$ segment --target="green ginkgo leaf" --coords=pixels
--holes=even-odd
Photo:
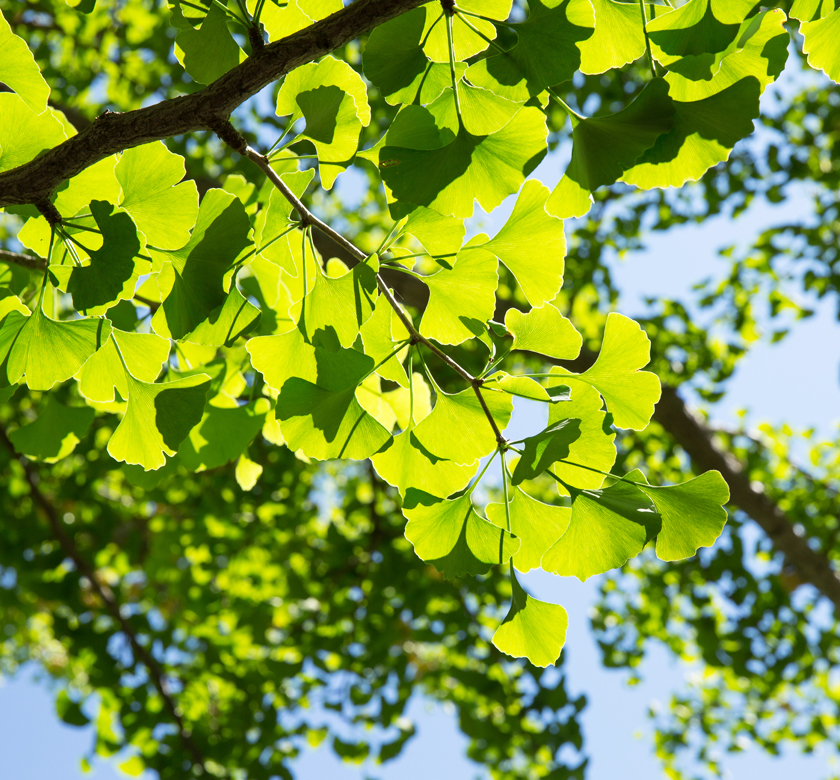
[[[416,490],[409,490],[403,504],[403,513],[408,519],[405,531],[406,538],[411,542],[418,557],[431,564],[448,579],[458,576],[484,574],[494,565],[507,563],[517,551],[521,542],[506,531],[493,525],[480,517],[473,507],[470,492],[451,500],[442,499]]]
[[[561,360],[573,360],[579,355],[582,344],[582,337],[568,319],[564,317],[556,307],[548,303],[524,313],[510,308],[505,316],[505,326],[514,338],[513,349],[534,352]]]
[[[536,308],[554,299],[562,286],[566,251],[566,244],[562,219],[549,215],[546,211],[546,202],[549,197],[549,190],[537,180],[527,180],[522,188],[510,217],[497,235],[482,247],[491,252],[512,272],[529,302]]]
[[[429,289],[429,299],[420,324],[420,334],[444,344],[458,344],[486,332],[487,322],[493,315],[496,303],[495,295],[498,284],[498,264],[494,255],[482,249],[465,248],[458,256],[451,270],[443,269],[423,279]]]
[[[464,220],[441,214],[435,211],[418,205],[409,215],[401,231],[402,234],[409,234],[418,240],[426,251],[433,257],[446,257],[455,255],[463,244],[465,233]]]
[[[517,580],[516,576],[512,571],[511,576],[512,596],[510,609],[502,624],[493,635],[492,642],[502,652],[515,658],[526,658],[536,667],[546,667],[555,663],[559,657],[565,642],[568,620],[567,612],[562,606],[538,600],[526,593]]]
[[[534,479],[558,461],[569,459],[572,444],[581,437],[581,421],[576,419],[565,419],[551,425],[540,433],[525,439],[522,443],[522,451],[521,456],[512,474],[511,482],[515,486],[527,479]]]
[[[43,77],[26,42],[12,32],[9,22],[0,13],[0,81],[20,96],[24,103],[36,114],[40,114],[46,110],[50,89]]]
[[[60,121],[55,117],[50,109],[38,114],[33,111],[19,95],[5,92],[0,94],[0,172],[13,169],[35,158],[43,151],[57,145],[66,140],[66,132]]]
[[[111,323],[105,319],[92,318],[64,321],[56,321],[47,316],[39,304],[32,316],[25,318],[8,354],[7,371],[8,381],[12,384],[18,383],[24,376],[28,387],[33,390],[45,391],[75,375],[92,354],[106,342],[111,331]],[[12,312],[3,321],[3,329],[14,324],[11,320],[18,312]]]
[[[298,326],[285,333],[253,338],[248,341],[246,348],[251,357],[252,366],[262,374],[267,385],[279,393],[292,377],[301,378],[313,383],[317,380],[318,368],[315,357],[315,347],[308,343]]]
[[[686,4],[672,11],[657,16],[648,22],[647,31],[653,56],[661,64],[695,79],[707,79],[711,77],[716,54],[725,50],[738,36],[741,24],[757,4],[752,0],[690,0]]]
[[[401,430],[405,430],[422,420],[431,413],[432,409],[431,389],[421,374],[415,371],[412,375],[413,394],[409,388],[398,387],[393,390],[384,393],[383,397],[392,408],[397,418],[397,425]]]
[[[227,18],[223,9],[212,2],[197,30],[184,15],[179,2],[173,11],[173,25],[180,29],[175,40],[176,46],[175,53],[177,58],[191,78],[201,84],[210,84],[238,65],[246,59],[246,55],[233,38],[227,26]]]
[[[804,21],[800,26],[800,31],[804,37],[803,50],[811,67],[822,71],[834,81],[840,83],[840,48],[837,44],[840,34],[840,8],[832,11],[822,18],[811,21]]]
[[[341,10],[343,6],[341,0],[285,0],[278,2],[271,0],[266,0],[262,8],[260,20],[269,35],[270,40],[275,41],[286,37],[298,31],[310,26],[315,22]],[[256,8],[257,0],[248,0],[247,4],[249,12],[253,15]]]
[[[504,98],[487,89],[470,84],[461,78],[456,82],[456,86],[463,125],[467,132],[475,136],[486,136],[497,132],[510,122],[510,121],[521,108],[522,104]],[[454,94],[452,90],[448,90],[445,94],[454,100]]]
[[[499,371],[492,374],[484,379],[482,386],[508,393],[511,395],[543,402],[549,402],[559,399],[549,394],[549,390],[544,387],[535,380],[527,376],[518,376]]]
[[[297,137],[311,141],[316,148],[323,187],[330,189],[339,173],[348,167],[356,152],[362,127],[369,124],[371,115],[365,85],[360,76],[346,63],[328,55],[317,63],[311,63],[293,70],[286,78],[278,94],[276,108],[277,116],[291,115],[290,123],[301,117],[306,120],[305,130]]]
[[[530,14],[524,22],[513,25],[518,41],[511,50],[479,60],[468,69],[467,78],[473,83],[515,102],[523,102],[549,87],[570,79],[581,65],[581,52],[577,45],[594,35],[595,20],[590,0],[533,0],[529,4]]]
[[[68,407],[58,402],[53,395],[48,395],[45,406],[41,409],[36,420],[8,434],[10,440],[17,451],[31,459],[54,463],[72,453],[76,446],[88,431],[95,415],[95,410],[88,407]]]
[[[738,141],[753,133],[753,120],[760,116],[759,103],[761,84],[757,78],[750,76],[742,79],[713,96],[692,102],[674,101],[675,116],[673,129],[659,137],[653,146],[640,157],[634,166],[624,173],[620,180],[643,189],[671,187],[680,187],[687,182],[699,180],[707,170],[720,162],[727,160],[732,149]]]
[[[556,463],[550,470],[564,482],[579,488],[599,488],[605,479],[600,472],[609,472],[616,460],[615,435],[609,427],[606,413],[602,411],[602,399],[594,388],[578,382],[572,387],[570,400],[560,400],[549,407],[548,425],[551,426],[567,419],[580,420],[580,437],[570,444],[570,451],[566,463]],[[555,368],[551,372],[558,374],[557,383],[551,382],[556,387],[566,387],[563,369]]]
[[[261,315],[260,310],[244,297],[234,283],[222,305],[213,310],[197,328],[184,336],[184,340],[194,344],[205,345],[231,346],[239,337],[243,337],[258,327]]]
[[[528,495],[516,486],[511,492],[509,504],[511,533],[521,540],[521,546],[511,561],[517,570],[524,572],[539,568],[542,556],[566,531],[569,525],[571,514],[571,508],[546,504]],[[507,528],[507,513],[504,504],[492,503],[487,505],[486,510],[488,519],[499,527]]]
[[[396,436],[391,444],[372,457],[372,462],[378,474],[387,482],[397,488],[403,497],[412,488],[441,498],[445,498],[463,489],[475,475],[479,464],[477,458],[472,464],[458,464],[453,461],[438,457],[424,447],[412,430],[408,429]]]
[[[701,100],[714,95],[735,84],[744,77],[751,76],[759,81],[762,93],[777,78],[784,68],[788,54],[789,34],[785,28],[786,16],[780,8],[757,15],[742,23],[738,35],[726,49],[716,55],[712,68],[713,74],[710,79],[692,79],[673,69],[664,76],[670,87],[670,95],[676,101],[688,102]]]
[[[488,136],[476,137],[462,129],[453,141],[439,149],[408,149],[389,145],[382,148],[379,157],[380,172],[396,203],[392,205],[392,212],[409,211],[416,205],[425,206],[443,214],[464,218],[472,215],[476,199],[487,214],[493,210],[509,195],[517,191],[542,158],[546,150],[546,127],[544,114],[538,108],[526,107],[519,111],[513,119],[498,132]],[[416,106],[418,113],[428,110]]]
[[[121,188],[119,204],[129,214],[148,244],[161,249],[174,249],[185,246],[190,238],[190,232],[195,224],[199,206],[197,189],[194,181],[183,181],[185,173],[184,158],[169,151],[162,141],[128,149],[122,154],[114,170],[116,178]]]
[[[340,346],[346,348],[351,346],[360,332],[360,328],[371,318],[375,308],[378,294],[377,273],[379,268],[377,255],[373,255],[339,277],[333,278],[324,273],[317,261],[311,261],[316,270],[314,285],[304,298],[291,307],[290,314],[311,343],[329,348]]]
[[[485,50],[496,36],[496,26],[488,21],[474,17],[466,17],[456,14],[451,19],[454,56],[457,61],[463,61]],[[447,15],[440,3],[432,2],[423,6],[427,11],[423,36],[425,42],[423,48],[430,60],[440,63],[449,63],[449,40],[447,30]],[[510,13],[512,4],[511,0],[462,0],[458,5],[459,9],[504,22]]]
[[[193,331],[226,301],[224,277],[250,243],[248,237],[250,223],[241,201],[233,195],[219,189],[211,189],[205,195],[201,203],[196,224],[188,243],[178,250],[151,252],[160,271],[157,282],[163,302],[152,317],[152,326],[155,332],[164,337],[179,339]]]
[[[617,313],[610,313],[607,318],[602,347],[595,364],[582,374],[566,374],[566,380],[573,385],[582,381],[597,389],[605,401],[617,427],[637,430],[643,430],[649,422],[661,393],[661,383],[655,374],[639,370],[650,361],[650,342],[646,334],[636,322]]]
[[[661,528],[656,539],[656,554],[661,560],[670,561],[682,560],[694,556],[699,548],[712,546],[722,532],[727,519],[727,512],[722,506],[728,502],[730,495],[728,486],[719,472],[710,471],[684,483],[668,486],[649,486],[641,471],[635,470],[625,477],[634,483],[650,498],[661,518]]]
[[[406,356],[408,347],[392,355],[401,342],[408,340],[410,334],[385,297],[380,296],[377,300],[373,315],[361,326],[360,331],[365,354],[372,358],[377,366],[376,373],[384,379],[392,381],[406,388],[409,386],[408,376],[402,363]]]
[[[618,482],[603,490],[573,491],[571,517],[567,531],[542,557],[541,565],[545,571],[565,576],[575,576],[582,581],[620,566],[640,552],[648,539],[656,535],[660,521],[653,504],[639,488],[627,482]]]
[[[126,368],[135,378],[145,382],[154,382],[158,377],[170,351],[170,342],[152,333],[140,333],[128,332],[112,327],[110,336],[101,348],[88,359],[78,374],[80,394],[89,400],[100,403],[109,403],[115,400],[115,389],[123,399],[128,399],[128,383],[126,377]]]
[[[418,424],[414,431],[417,439],[425,450],[437,457],[463,464],[471,464],[493,451],[498,445],[492,428],[474,391],[470,388],[449,396],[435,385],[436,399],[432,412]],[[500,432],[506,428],[513,410],[512,400],[509,394],[488,390],[481,394]],[[458,435],[453,437],[453,431],[457,431]]]
[[[323,460],[337,458],[362,460],[371,456],[387,444],[391,437],[389,432],[360,405],[355,395],[356,388],[373,370],[375,365],[372,359],[352,349],[345,349],[335,352],[315,347],[316,375],[315,383],[294,375],[284,382],[277,399],[275,414],[289,448],[302,450],[308,457]]]
[[[591,193],[599,187],[615,183],[647,151],[653,147],[659,137],[673,129],[675,122],[675,106],[668,93],[670,85],[663,79],[654,79],[647,84],[637,98],[623,110],[609,116],[586,118],[571,114],[573,127],[573,144],[572,157],[563,177],[551,194],[546,206],[549,213],[565,218],[582,216],[590,209]]]
[[[451,85],[450,63],[434,63],[429,60],[422,48],[427,13],[436,11],[433,5],[411,10],[375,28],[368,39],[364,51],[363,59],[365,76],[377,87],[386,101],[392,105],[416,103],[424,106],[439,96],[445,87]]]
[[[645,53],[645,38],[641,7],[639,2],[618,2],[614,0],[591,0],[595,13],[595,27],[593,35],[577,44],[581,54],[580,71],[586,74],[600,74],[614,68],[620,68],[627,64],[636,60]],[[646,3],[646,19],[653,19],[654,15],[666,9]]]
[[[166,462],[166,455],[172,456],[193,427],[201,420],[211,379],[207,374],[198,374],[169,382],[157,384],[140,381],[126,371],[127,395],[127,404],[123,417],[108,443],[107,451],[115,460],[141,466],[147,471],[160,469]]]
[[[89,207],[102,238],[102,247],[89,252],[89,264],[82,266],[51,266],[51,271],[57,278],[61,287],[72,296],[74,308],[79,311],[99,315],[120,301],[132,298],[141,274],[148,268],[148,263],[139,259],[141,245],[134,222],[128,214],[103,201],[93,200]]]
[[[177,450],[182,464],[191,471],[198,471],[215,468],[240,457],[263,427],[270,404],[269,399],[261,398],[246,405],[224,408],[208,404],[199,423],[193,428]]]

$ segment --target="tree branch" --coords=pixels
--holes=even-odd
[[[19,458],[4,429],[0,426],[0,439],[13,458],[17,459],[23,470],[33,501],[47,520],[53,533],[67,556],[73,561],[79,573],[89,580],[93,589],[97,594],[130,643],[135,659],[140,661],[147,669],[151,680],[164,702],[166,708],[178,728],[180,739],[190,754],[195,765],[204,768],[204,759],[184,724],[179,708],[166,688],[166,674],[149,650],[140,643],[134,629],[124,616],[115,595],[109,586],[100,581],[94,570],[82,555],[75,543],[62,524],[54,507],[40,489],[38,476],[24,458]]]
[[[14,252],[6,250],[0,249],[0,262],[16,265],[35,271],[43,271],[46,267],[46,261],[42,258],[36,256]]]
[[[211,129],[240,105],[267,85],[298,67],[339,48],[348,42],[387,21],[422,4],[425,0],[356,0],[351,5],[321,21],[255,52],[245,61],[204,89],[190,95],[167,100],[152,106],[124,113],[104,112],[86,129],[26,164],[0,174],[0,207],[42,202],[50,198],[58,186],[100,160],[129,148],[195,131]]]

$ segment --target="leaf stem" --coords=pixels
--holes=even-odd
[[[493,452],[493,454],[475,479],[470,489],[470,493],[472,493],[478,485],[482,479],[484,475],[492,463],[495,459],[496,455],[501,451],[498,449]]]
[[[461,22],[467,26],[477,35],[494,48],[501,54],[509,54],[509,52],[501,47],[497,42],[487,36],[482,32],[464,15],[466,12],[459,8],[456,12]]]
[[[453,28],[453,17],[446,13],[446,26],[448,42],[450,70],[451,79],[456,111],[460,126],[463,130],[464,126],[458,89],[455,61],[454,45]]]
[[[512,533],[511,528],[511,520],[509,499],[508,480],[507,468],[505,458],[504,451],[500,445],[498,450],[501,456],[502,474],[502,479],[507,528],[508,533]]]
[[[645,41],[646,50],[653,78],[657,78],[655,63],[652,54],[648,33],[646,27],[647,22],[645,5],[644,0],[639,0],[639,4],[641,12],[642,22]]]

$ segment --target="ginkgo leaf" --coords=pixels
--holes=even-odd
[[[407,354],[408,347],[392,355],[399,344],[409,338],[409,333],[387,300],[382,296],[377,299],[373,315],[360,327],[360,332],[365,354],[372,358],[377,366],[376,373],[384,379],[395,382],[405,388],[409,386],[408,376],[402,363]]]
[[[497,448],[498,442],[489,421],[475,392],[470,388],[451,395],[445,393],[435,386],[436,398],[435,405],[431,413],[417,425],[413,432],[424,449],[437,457],[463,464],[471,464],[477,459],[485,456]],[[503,430],[507,427],[513,408],[511,396],[505,393],[485,390],[482,396],[499,430]]]
[[[603,490],[573,491],[571,517],[567,532],[543,555],[541,565],[545,571],[563,576],[575,576],[582,581],[620,566],[640,552],[648,539],[654,537],[658,528],[659,518],[652,503],[639,488],[627,482],[618,482]]]
[[[210,387],[210,377],[205,374],[198,374],[169,382],[157,384],[140,381],[126,372],[127,392],[127,404],[124,415],[108,443],[107,451],[115,460],[141,466],[147,471],[160,469],[166,462],[166,455],[172,456],[193,427],[201,420],[207,393]]]
[[[298,265],[301,260],[301,232],[293,229],[297,223],[292,217],[293,208],[290,202],[280,191],[275,189],[271,193],[267,207],[261,211],[256,221],[254,238],[257,256],[269,261],[279,266],[290,276],[298,276],[300,272]],[[315,175],[314,168],[304,171],[280,174],[280,178],[286,184],[296,197],[301,198]]]
[[[737,142],[753,132],[753,120],[760,116],[759,103],[761,84],[755,77],[749,75],[713,96],[693,102],[674,101],[675,116],[673,129],[659,137],[653,146],[645,152],[629,170],[625,171],[620,180],[643,189],[658,187],[680,187],[688,181],[697,181],[710,167],[728,159],[730,152]]]
[[[190,238],[190,232],[195,224],[199,208],[197,188],[194,181],[182,181],[185,174],[184,158],[169,151],[161,141],[125,150],[114,168],[116,178],[122,188],[119,205],[128,212],[138,229],[145,237],[146,243],[161,249],[174,249],[185,246]]]
[[[473,17],[468,17],[469,24],[459,15],[454,15],[451,19],[454,56],[456,60],[463,61],[486,49],[489,45],[488,39],[493,40],[496,36],[496,28],[491,22]],[[426,54],[433,62],[449,63],[449,40],[447,30],[447,16],[440,3],[432,2],[423,6],[427,11],[423,35],[425,42],[423,47]],[[511,0],[462,0],[458,5],[459,9],[502,21],[508,18],[512,4]]]
[[[363,60],[365,76],[375,85],[388,103],[394,105],[416,103],[424,106],[439,96],[445,87],[451,85],[450,63],[432,63],[425,54],[421,45],[426,24],[427,13],[436,11],[435,6],[424,6],[407,12],[375,28],[368,39],[364,51]]]
[[[132,298],[143,269],[138,264],[148,267],[148,263],[139,260],[141,245],[135,225],[128,214],[103,201],[95,200],[90,203],[90,210],[103,239],[101,247],[89,253],[89,264],[81,266],[51,266],[51,272],[58,278],[60,285],[72,296],[74,308],[79,311],[100,314],[121,300]]]
[[[50,89],[43,77],[26,42],[12,32],[9,22],[0,13],[0,81],[17,94],[35,114],[40,114],[46,110]]]
[[[511,482],[515,486],[527,479],[534,479],[558,461],[569,459],[572,444],[581,437],[581,421],[576,419],[565,419],[551,425],[540,433],[525,439],[522,443],[522,452],[511,477]]]
[[[616,426],[636,430],[643,430],[649,422],[661,393],[661,385],[657,375],[639,370],[650,361],[650,341],[639,325],[631,319],[614,312],[608,315],[605,327],[602,348],[594,365],[582,374],[568,374],[564,376],[571,385],[583,381],[597,389],[606,402]]]
[[[511,492],[509,505],[511,533],[521,540],[521,546],[511,561],[517,570],[524,572],[539,568],[542,556],[566,531],[570,522],[571,508],[546,504],[528,495],[518,487],[514,487]],[[491,503],[486,506],[486,513],[489,520],[499,527],[507,528],[507,513],[504,504]]]
[[[91,318],[66,321],[56,321],[47,316],[39,305],[30,317],[25,318],[8,354],[7,374],[10,384],[18,383],[24,376],[28,387],[33,390],[45,391],[75,375],[91,355],[107,340],[111,330],[111,323],[105,319]],[[11,318],[18,313],[13,312],[3,320],[3,330],[12,325]]]
[[[645,53],[645,41],[644,28],[640,4],[636,2],[616,2],[616,0],[591,0],[595,13],[595,27],[593,35],[577,44],[581,54],[580,71],[586,74],[600,74],[614,68],[619,68],[638,59]],[[667,9],[646,4],[646,19],[654,18],[655,14]]]
[[[67,139],[62,123],[55,118],[50,109],[37,115],[18,94],[0,92],[0,172],[13,169],[33,159],[43,151],[57,145]]]
[[[291,306],[290,313],[310,342],[318,346],[350,348],[358,335],[361,327],[373,315],[378,295],[377,273],[379,268],[378,256],[374,255],[336,279],[324,274],[316,260],[312,262],[316,269],[314,285],[304,298]]]
[[[837,43],[840,32],[840,8],[832,11],[822,18],[803,22],[800,26],[800,31],[804,37],[803,50],[811,67],[822,71],[835,82],[840,82],[840,52]]]
[[[714,61],[714,55],[725,50],[737,37],[742,23],[757,4],[752,0],[690,0],[686,4],[672,11],[659,15],[649,21],[646,27],[653,57],[660,63],[695,79],[709,79]]]
[[[317,378],[318,369],[315,356],[315,347],[306,341],[302,332],[297,326],[291,330],[282,334],[252,338],[247,343],[246,348],[251,358],[252,366],[262,374],[267,385],[279,393],[292,377],[301,378],[314,383]]]
[[[261,398],[245,405],[228,408],[223,408],[209,404],[205,408],[200,421],[189,433],[180,446],[178,451],[182,464],[191,471],[197,471],[214,468],[236,459],[241,456],[263,427],[267,413],[271,405],[269,399]]]
[[[292,121],[303,116],[307,125],[298,138],[310,140],[315,147],[323,186],[330,189],[339,173],[349,165],[356,152],[362,127],[369,124],[371,115],[364,83],[359,75],[346,63],[329,55],[317,63],[310,63],[294,70],[287,76],[278,94],[276,108],[277,116],[292,115]]]
[[[462,246],[465,234],[464,220],[444,215],[430,209],[420,206],[412,211],[407,218],[401,232],[409,234],[415,237],[429,254],[434,257],[441,257],[454,255]]]
[[[245,60],[246,56],[233,38],[227,26],[226,14],[222,8],[215,4],[210,4],[205,17],[197,30],[185,19],[179,4],[173,11],[173,25],[180,28],[175,40],[176,46],[175,52],[176,56],[192,79],[201,84],[211,84],[230,70]]]
[[[554,299],[562,286],[566,251],[566,244],[562,220],[548,214],[545,209],[550,191],[537,180],[527,180],[522,188],[510,217],[497,235],[482,247],[491,252],[512,272],[529,302],[536,307]]]
[[[712,67],[712,77],[707,79],[693,79],[682,74],[676,66],[664,76],[670,87],[670,95],[676,101],[688,102],[701,100],[714,95],[733,85],[746,76],[752,76],[759,81],[762,91],[777,78],[784,68],[788,54],[789,34],[785,28],[786,16],[780,8],[757,15],[742,23],[738,35],[726,49],[716,55]]]
[[[412,422],[419,423],[432,412],[431,389],[421,374],[415,371],[412,375],[413,394],[409,388],[398,387],[391,391],[386,392],[382,395],[386,401],[393,409],[397,419],[397,424],[401,431],[411,427]]]
[[[505,326],[514,338],[513,349],[534,352],[562,360],[573,360],[579,355],[582,344],[582,337],[567,318],[563,316],[557,308],[549,303],[525,313],[510,308],[505,316]]]
[[[484,379],[482,386],[508,393],[512,395],[542,402],[550,402],[555,399],[550,395],[548,390],[535,380],[527,376],[510,375],[505,372],[495,372]]]
[[[460,78],[456,84],[461,116],[465,130],[473,136],[487,136],[497,132],[505,126],[522,107],[522,103],[515,102],[502,97],[487,89],[472,85]],[[454,101],[454,93],[450,90],[444,94],[448,94]]]
[[[58,402],[53,395],[48,395],[45,406],[41,409],[36,420],[8,434],[9,439],[17,451],[31,459],[53,463],[71,454],[88,430],[95,415],[95,410],[88,407],[68,407]]]
[[[356,388],[356,398],[363,409],[372,415],[387,431],[392,432],[396,424],[396,415],[392,406],[388,401],[382,388],[382,379],[376,374],[371,374]]]
[[[261,314],[260,310],[244,297],[234,283],[221,305],[209,313],[206,319],[199,324],[197,328],[184,336],[185,340],[195,344],[208,345],[231,346],[238,338],[246,335],[258,327]]]
[[[284,438],[291,449],[303,451],[308,457],[323,460],[338,458],[362,460],[379,451],[391,438],[390,433],[371,415],[362,408],[355,396],[356,387],[372,372],[374,364],[372,359],[352,349],[345,349],[335,352],[315,347],[316,379],[314,383],[294,375],[284,382],[277,399],[275,414],[280,423]]]
[[[423,279],[429,289],[429,299],[420,324],[420,334],[444,344],[459,344],[486,331],[486,323],[493,315],[496,303],[496,291],[498,284],[498,265],[494,255],[482,249],[465,249],[458,256],[451,270],[443,269]]]
[[[431,564],[448,579],[458,576],[484,574],[494,565],[507,563],[517,551],[521,542],[506,531],[493,525],[480,517],[473,507],[470,492],[452,500],[444,500],[411,488],[407,493],[403,505],[403,513],[408,519],[405,531],[406,538],[411,542],[418,557]]]
[[[112,327],[110,336],[103,346],[87,360],[78,374],[80,393],[89,400],[100,403],[109,403],[115,400],[115,389],[124,400],[128,397],[128,385],[125,374],[125,366],[135,378],[145,382],[154,382],[160,374],[163,365],[168,358],[170,350],[170,342],[154,334],[127,332]]]
[[[547,133],[544,114],[538,108],[526,107],[519,111],[513,119],[498,132],[486,137],[471,136],[466,130],[461,130],[452,142],[438,149],[408,149],[391,146],[382,147],[379,157],[380,172],[393,197],[392,213],[407,204],[426,206],[443,214],[464,217],[472,216],[475,199],[487,213],[491,212],[509,195],[517,191],[545,154]],[[416,106],[418,113],[428,110]]]
[[[197,222],[188,243],[178,250],[153,251],[152,255],[160,269],[157,280],[163,302],[152,317],[152,326],[155,332],[164,337],[179,339],[193,331],[216,309],[225,302],[224,276],[250,244],[248,237],[250,223],[241,201],[231,194],[219,189],[211,189],[205,195],[200,205]]]
[[[526,593],[517,580],[516,576],[512,571],[511,576],[512,596],[510,609],[502,624],[493,635],[492,642],[501,652],[516,658],[526,658],[536,667],[546,667],[555,663],[559,657],[565,642],[568,620],[567,612],[562,606],[538,600]]]
[[[397,488],[404,497],[410,487],[441,498],[445,498],[463,489],[475,474],[479,464],[478,459],[469,464],[458,464],[453,461],[438,457],[428,451],[418,439],[413,430],[405,430],[394,438],[392,443],[372,457],[372,462],[378,474],[387,482]]]
[[[272,0],[267,0],[263,6],[260,20],[272,41],[281,39],[310,26],[315,22],[341,10],[343,6],[341,0],[287,0],[277,3]],[[255,11],[257,0],[248,0],[248,8],[251,15]]]
[[[675,106],[668,94],[669,85],[663,78],[650,81],[632,103],[623,110],[609,116],[586,118],[572,116],[573,144],[572,157],[564,176],[553,191],[546,205],[549,213],[564,218],[583,216],[589,209],[591,204],[590,193],[601,186],[613,184],[647,151],[653,147],[659,137],[672,130],[675,124]]]
[[[567,419],[580,420],[580,437],[570,444],[570,451],[566,463],[556,463],[551,470],[564,482],[579,488],[600,488],[605,478],[598,472],[609,472],[616,460],[615,434],[610,430],[599,393],[594,388],[578,382],[571,389],[570,400],[561,400],[549,406],[548,426],[553,425]],[[561,369],[556,368],[551,371],[558,374],[556,386],[564,387],[565,375]]]
[[[656,554],[661,560],[670,561],[682,560],[693,556],[699,548],[712,546],[722,532],[727,519],[727,512],[722,506],[728,502],[730,495],[728,486],[719,472],[711,471],[680,484],[668,486],[649,486],[641,471],[635,470],[626,475],[626,479],[632,481],[650,498],[661,518],[661,528],[656,539]]]
[[[581,65],[581,52],[578,45],[593,35],[595,24],[592,6],[588,0],[570,0],[563,2],[532,0],[529,4],[530,15],[524,22],[512,25],[517,37],[517,44],[508,51],[479,60],[468,69],[467,77],[470,81],[512,101],[523,102],[549,87],[570,79]]]

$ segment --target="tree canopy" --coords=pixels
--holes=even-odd
[[[523,575],[534,569],[583,580],[602,574],[602,602],[593,622],[608,665],[634,667],[653,638],[708,667],[705,684],[680,695],[657,731],[662,762],[676,777],[699,729],[701,760],[715,773],[710,746],[747,737],[771,750],[782,738],[836,742],[835,625],[814,614],[823,599],[840,607],[835,571],[837,445],[816,442],[808,470],[791,460],[788,429],[713,431],[684,405],[686,390],[712,405],[763,327],[777,340],[810,311],[799,293],[823,298],[836,292],[838,48],[840,5],[806,0],[766,7],[752,2],[620,3],[613,0],[353,0],[171,0],[167,3],[43,0],[0,5],[0,360],[3,520],[0,530],[0,671],[33,659],[58,681],[57,714],[68,723],[95,728],[95,754],[129,751],[128,771],[155,770],[159,776],[290,777],[301,746],[326,738],[346,761],[390,761],[414,733],[403,713],[412,690],[455,704],[473,758],[499,777],[584,777],[586,767],[561,758],[563,745],[582,747],[578,700],[546,668],[560,662],[568,622],[565,608],[529,595]],[[810,182],[817,223],[769,229],[742,258],[732,251],[727,280],[698,291],[696,305],[658,299],[638,321],[619,313],[607,257],[642,245],[646,232],[745,211],[757,197],[779,201],[796,182]],[[515,441],[508,433],[515,402],[541,405],[543,430]],[[760,528],[769,574],[755,573],[740,530],[751,518]],[[322,727],[325,709],[354,726],[354,742]],[[552,189],[536,173],[565,152],[569,162]],[[505,202],[510,215],[486,234],[478,222]],[[773,86],[786,73],[794,87]]]

